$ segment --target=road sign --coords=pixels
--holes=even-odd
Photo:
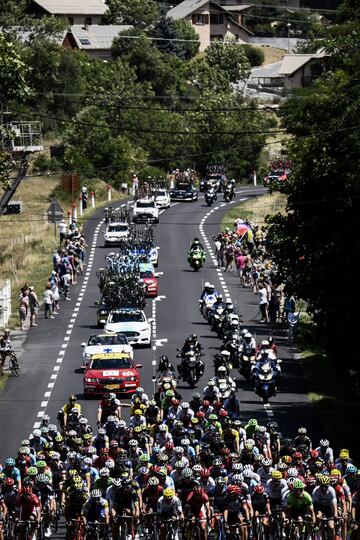
[[[53,198],[50,204],[46,213],[47,213],[48,221],[50,223],[59,223],[64,217],[64,212],[56,198]]]

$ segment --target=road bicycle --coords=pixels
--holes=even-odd
[[[203,518],[190,518],[185,524],[185,525],[182,530],[182,539],[187,540],[201,540],[202,536],[201,531],[201,523],[209,521],[207,519]]]
[[[15,377],[19,376],[21,370],[20,369],[18,361],[16,354],[11,348],[12,347],[7,347],[7,348],[1,351],[0,368],[0,376],[3,376],[4,372],[3,373],[6,357],[10,358],[9,359],[8,364],[8,369],[11,373]]]
[[[130,535],[133,539],[135,534],[134,521],[134,517],[125,514],[120,516],[117,515],[114,521],[114,529],[115,537],[119,540],[127,540]]]
[[[176,540],[178,535],[178,519],[161,519],[156,521],[156,525],[155,527],[153,539],[156,540]]]
[[[259,514],[254,517],[252,524],[252,536],[258,540],[265,540],[267,537],[264,526],[263,522],[263,518],[267,517],[265,516],[267,515],[261,515]]]
[[[110,540],[110,537],[108,529],[107,524],[95,521],[96,522],[87,522],[85,529],[86,532],[85,535],[86,540]]]

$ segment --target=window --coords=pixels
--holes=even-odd
[[[207,14],[193,14],[192,17],[192,24],[197,25],[202,25],[209,24],[209,15]]]
[[[84,25],[91,25],[92,23],[92,17],[88,16],[89,17],[85,17],[84,21]]]
[[[86,38],[80,38],[80,40],[79,40],[82,45],[90,45],[90,40]]]
[[[223,24],[224,20],[224,18],[223,14],[217,14],[213,13],[215,14],[210,14],[210,24],[219,25]]]

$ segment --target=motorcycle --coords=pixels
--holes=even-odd
[[[233,366],[230,360],[230,357],[226,358],[225,356],[220,353],[221,354],[215,354],[214,357],[214,363],[215,373],[221,365],[225,367],[227,371],[228,376],[230,372],[233,367]]]
[[[212,322],[211,323],[211,329],[217,333],[219,336],[221,333],[224,320],[224,314],[225,308],[221,306],[220,306],[218,307],[217,307],[211,318]]]
[[[217,298],[215,294],[208,294],[203,300],[199,300],[199,306],[200,312],[205,319],[208,320],[210,311],[216,301],[216,297]]]
[[[238,368],[240,363],[239,342],[237,338],[237,334],[231,334],[230,339],[226,341],[224,348],[226,350],[230,353],[230,360],[233,367]]]
[[[205,193],[205,201],[208,206],[210,206],[217,200],[217,196],[215,191],[213,190],[209,190],[209,191]]]
[[[239,370],[240,374],[244,376],[244,377],[248,382],[250,379],[251,373],[251,369],[252,365],[256,362],[256,352],[254,348],[252,347],[244,347],[240,355],[240,366]]]
[[[188,253],[188,260],[190,267],[194,269],[194,271],[198,271],[203,265],[205,261],[205,255],[203,251],[199,250],[194,250]]]
[[[226,186],[224,190],[224,200],[225,202],[229,202],[234,199],[234,191],[232,187],[233,186]]]
[[[271,361],[267,360],[261,364],[255,375],[255,393],[261,397],[264,404],[267,404],[270,398],[274,396],[276,392],[276,375]],[[276,361],[279,365],[280,360]]]
[[[178,367],[179,376],[184,382],[188,382],[190,388],[193,389],[203,374],[204,372],[204,363],[200,360],[200,356],[204,356],[204,353],[197,354],[192,348],[188,352],[177,354],[177,358],[182,358],[182,362]]]

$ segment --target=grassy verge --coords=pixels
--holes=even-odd
[[[337,371],[317,344],[316,329],[309,315],[305,314],[303,304],[298,337],[298,346],[301,352],[301,361],[303,365],[303,371],[308,391],[308,398],[323,427],[323,433],[329,439],[332,446],[338,450],[343,447],[349,448],[351,455],[357,463],[360,459],[360,452],[357,429],[351,421],[349,415],[358,410],[359,402],[351,399],[346,387],[346,382],[340,381]],[[250,219],[259,224],[264,224],[266,215],[285,211],[286,198],[277,193],[260,197],[241,203],[230,210],[224,217],[221,224],[222,230],[226,227],[232,228],[234,220],[238,217]]]
[[[223,218],[221,224],[221,228],[224,229],[227,227],[232,228],[236,218],[248,219],[260,225],[264,225],[266,215],[281,212],[285,212],[286,196],[279,193],[273,193],[251,199],[252,200],[245,201],[231,208],[231,209]]]
[[[12,316],[9,323],[10,328],[18,328],[18,297],[20,288],[27,282],[33,285],[40,300],[49,275],[52,269],[52,253],[58,246],[58,237],[54,239],[54,225],[48,223],[45,214],[51,199],[55,195],[67,216],[67,210],[71,207],[71,196],[64,193],[61,187],[59,178],[41,176],[24,180],[15,194],[14,199],[23,201],[23,213],[19,215],[8,215],[0,217],[0,283],[6,279],[10,279],[12,287]],[[95,191],[96,205],[104,204],[107,199],[107,192],[106,183],[99,181],[90,182],[86,183],[90,191]],[[89,208],[84,214],[82,222],[93,214],[95,209]]]

